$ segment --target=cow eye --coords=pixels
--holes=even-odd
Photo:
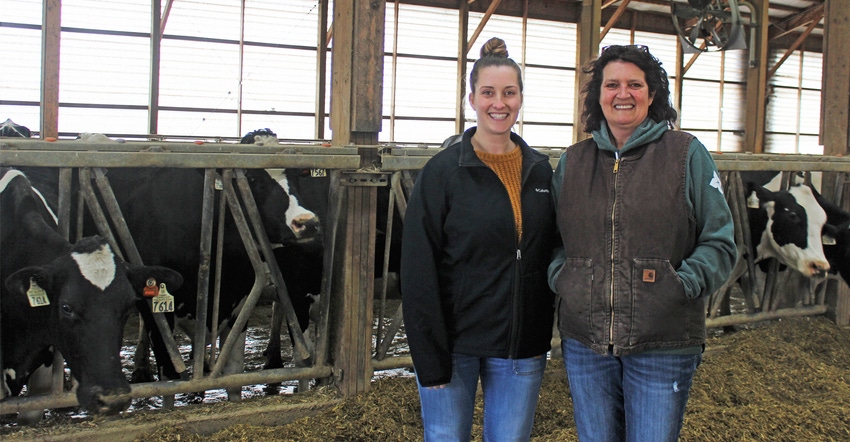
[[[799,221],[799,216],[796,212],[790,211],[789,210],[787,214],[789,219],[789,220],[796,223],[797,222]]]
[[[64,315],[70,316],[74,314],[74,310],[72,306],[68,303],[64,303],[61,305],[61,309]]]

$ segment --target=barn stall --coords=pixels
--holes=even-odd
[[[374,369],[409,366],[409,358],[384,358],[380,350],[388,345],[381,333],[393,337],[401,322],[390,321],[386,332],[373,330],[372,319],[374,283],[374,248],[363,244],[374,245],[377,188],[389,186],[399,190],[402,176],[394,173],[418,168],[435,149],[408,148],[390,143],[376,143],[381,126],[379,99],[368,79],[353,73],[373,71],[379,63],[375,48],[353,42],[369,41],[369,30],[381,28],[376,17],[384,18],[380,7],[357,5],[335,5],[334,38],[338,51],[334,51],[334,76],[353,80],[332,91],[338,103],[347,103],[351,109],[351,118],[331,113],[332,147],[295,145],[284,146],[275,155],[259,152],[237,151],[233,144],[208,142],[200,146],[194,143],[135,142],[90,146],[78,143],[4,140],[0,158],[2,164],[69,168],[65,176],[74,175],[73,168],[79,168],[78,177],[92,172],[95,184],[102,192],[102,176],[97,167],[191,167],[206,168],[303,167],[329,170],[338,194],[329,196],[339,214],[333,217],[339,240],[331,241],[330,260],[325,268],[332,296],[325,297],[316,362],[310,368],[221,376],[157,385],[138,385],[131,394],[134,398],[171,394],[259,382],[330,377],[348,396],[368,390]],[[730,291],[718,294],[711,302],[708,322],[713,326],[731,325],[790,316],[831,314],[838,323],[845,320],[848,302],[845,286],[832,279],[811,293],[792,293],[790,305],[779,301],[780,294],[770,289],[759,294],[754,287],[742,291],[739,299],[733,299]],[[846,176],[850,169],[844,158],[723,153],[714,155],[725,175],[729,198],[740,197],[735,172],[745,170],[819,171],[831,173],[832,188],[823,191],[838,201],[847,199]],[[0,414],[26,409],[51,408],[74,405],[72,396],[62,393],[56,397],[35,399],[6,399],[0,406]],[[846,154],[846,133],[842,151],[841,124],[825,127],[825,153]],[[58,135],[55,124],[51,127],[49,115],[61,104],[46,97],[41,138]],[[629,8],[603,8],[601,3],[593,2],[587,17],[594,20],[594,13],[604,9],[612,25],[619,25],[619,12]],[[757,131],[746,131],[755,138],[745,148],[758,153],[763,146]],[[395,190],[391,206],[403,203],[403,192]],[[739,276],[752,276],[752,266],[738,269]],[[743,208],[741,199],[730,199],[731,207]],[[588,31],[586,41],[599,41],[592,31]],[[491,2],[486,9],[498,11],[499,2]],[[841,66],[825,65],[825,69],[847,69]],[[847,86],[830,76],[836,87]],[[553,162],[560,150],[552,149]],[[760,114],[757,107],[747,117]],[[467,123],[460,113],[459,125]],[[351,59],[336,54],[351,53]],[[736,310],[725,306],[738,303]],[[372,336],[378,341],[373,349]],[[465,59],[468,42],[461,58]],[[781,291],[783,284],[773,285]],[[480,1],[472,7],[483,7]]]

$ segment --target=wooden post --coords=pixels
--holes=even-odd
[[[152,135],[158,133],[159,95],[160,84],[161,50],[161,41],[165,23],[162,21],[161,8],[161,0],[152,0],[151,9],[150,73],[149,82],[148,125],[148,133]]]
[[[827,0],[824,18],[825,23],[824,32],[821,126],[821,141],[824,146],[824,155],[850,155],[850,62],[847,57],[847,49],[850,45],[850,29],[846,26],[850,19],[850,3],[842,0]],[[850,325],[850,287],[839,281],[830,281],[827,292],[827,302],[830,308],[828,315],[840,326]],[[846,174],[824,173],[821,191],[825,197],[847,208],[847,192],[839,192],[839,186],[845,186]]]
[[[337,385],[343,394],[348,396],[369,390],[372,375],[371,346],[377,188],[346,182],[344,173],[332,186],[340,186],[345,182],[339,194],[343,204],[340,216],[345,217],[339,225],[337,251],[332,266],[336,282],[331,289],[332,317],[335,321],[332,333],[333,363]],[[382,122],[382,86],[385,1],[356,0],[349,2],[334,2],[334,42],[332,56],[332,89],[331,112],[332,145],[372,145],[358,149],[361,159],[360,170],[369,170],[379,159],[376,146]]]
[[[578,24],[578,38],[575,83],[575,101],[573,123],[573,143],[578,142],[590,136],[584,132],[581,120],[581,115],[583,111],[583,96],[581,89],[588,79],[587,75],[583,74],[582,69],[588,62],[596,57],[598,53],[600,41],[601,13],[601,0],[582,0],[581,18]]]
[[[755,153],[764,153],[764,140],[767,85],[768,19],[768,0],[753,0],[752,3],[755,7],[752,13],[754,26],[749,30],[756,35],[749,40],[754,43],[748,49],[751,53],[750,59],[751,63],[748,67],[747,75],[746,98],[745,151]]]
[[[458,34],[458,52],[457,75],[457,84],[456,88],[457,92],[455,129],[455,133],[463,133],[465,129],[465,104],[467,99],[466,95],[467,59],[469,48],[467,44],[467,40],[469,25],[469,7],[466,0],[459,0],[458,9],[459,13]]]
[[[42,82],[40,102],[41,122],[40,134],[42,139],[49,137],[58,137],[59,72],[61,21],[61,0],[43,0],[42,52]]]

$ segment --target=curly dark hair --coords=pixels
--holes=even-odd
[[[511,67],[516,71],[517,75],[520,93],[523,91],[523,85],[521,69],[517,63],[509,57],[505,42],[501,39],[497,37],[493,37],[483,45],[480,51],[480,57],[473,65],[470,75],[469,85],[471,92],[475,92],[480,70],[486,67],[499,66],[507,66]]]
[[[605,47],[597,59],[590,62],[581,70],[592,77],[581,90],[584,95],[584,109],[582,113],[582,120],[585,132],[590,133],[601,128],[601,123],[605,118],[599,102],[604,68],[609,62],[617,60],[632,63],[644,72],[650,95],[653,99],[648,111],[648,115],[654,122],[667,121],[671,128],[677,119],[678,114],[671,104],[669,84],[667,73],[658,59],[650,53],[646,46],[636,45],[617,45]]]

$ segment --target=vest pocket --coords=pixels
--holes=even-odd
[[[559,330],[583,336],[589,336],[588,332],[591,330],[591,315],[593,272],[592,258],[567,258],[558,276],[556,284],[560,299],[558,320]]]
[[[685,341],[689,339],[688,305],[690,301],[685,294],[684,287],[680,279],[668,260],[660,259],[640,259],[634,259],[631,278],[632,286],[629,344],[634,345],[655,342],[668,342]]]

